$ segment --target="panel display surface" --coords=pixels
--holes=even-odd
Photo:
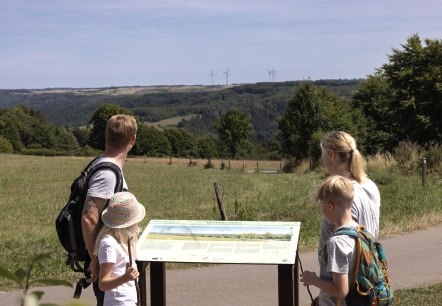
[[[206,263],[289,264],[294,264],[297,250],[301,222],[239,221],[180,220],[151,220],[143,232],[137,244],[137,260],[142,261],[181,262]]]

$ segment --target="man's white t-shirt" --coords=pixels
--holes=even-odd
[[[104,199],[110,199],[114,193],[115,187],[117,182],[117,178],[115,174],[112,170],[100,170],[93,175],[90,179],[89,184],[89,188],[87,194],[88,197],[94,197]],[[100,163],[105,162],[110,162],[115,163],[115,161],[111,158],[106,157],[102,157],[93,163],[93,166]],[[123,177],[123,187],[126,191],[128,188],[122,171]]]

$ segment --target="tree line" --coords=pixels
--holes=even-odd
[[[210,123],[181,122],[180,128],[170,128],[162,130],[143,124],[143,115],[117,104],[103,104],[95,110],[89,122],[91,127],[74,128],[62,127],[47,122],[41,113],[23,106],[0,110],[0,151],[21,153],[86,154],[104,149],[104,131],[107,118],[116,113],[134,114],[139,120],[138,138],[131,154],[147,156],[166,156],[208,158],[246,158],[269,159],[292,158],[297,162],[309,158],[316,162],[319,158],[319,141],[328,130],[344,130],[354,135],[362,152],[369,155],[381,152],[391,152],[402,142],[407,141],[422,146],[439,146],[442,142],[442,41],[438,39],[421,39],[417,34],[408,38],[405,43],[388,55],[388,61],[356,86],[350,93],[344,94],[312,81],[296,82],[296,91],[290,96],[278,96],[285,104],[278,118],[265,117],[266,110],[259,116],[234,107],[236,101],[230,101],[231,109],[217,113],[213,109]],[[270,138],[257,136],[255,115],[277,129],[276,137]],[[259,93],[265,95],[267,87],[250,85],[232,89],[246,93]],[[230,99],[224,95],[222,99]]]

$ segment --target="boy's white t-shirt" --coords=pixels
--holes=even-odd
[[[94,197],[104,199],[110,199],[114,193],[115,188],[117,180],[115,173],[111,170],[100,170],[93,175],[90,179],[89,184],[89,188],[87,194],[88,197]],[[102,157],[93,163],[93,166],[100,163],[105,162],[111,162],[115,163],[113,159],[106,157]],[[124,175],[122,171],[123,177],[123,189],[128,190]]]
[[[332,281],[332,273],[348,274],[349,290],[354,281],[357,254],[356,247],[356,242],[355,238],[347,235],[332,236],[326,243],[326,250],[327,256],[324,256],[323,249],[320,253],[320,278],[328,281]],[[337,306],[338,298],[331,296],[324,291],[320,291],[319,298],[319,306]],[[337,229],[346,228],[357,228],[358,224],[353,221],[350,223],[340,227]],[[345,299],[341,299],[340,304],[342,306],[346,306]]]
[[[380,193],[375,183],[371,180],[367,178],[361,185],[353,180],[354,196],[352,207],[352,217],[358,224],[363,225],[368,232],[376,239],[378,238],[379,230],[380,206],[381,204]],[[325,243],[330,237],[335,228],[333,224],[329,224],[323,216],[320,231],[320,241],[318,250],[320,251]]]
[[[112,235],[105,235],[99,243],[98,258],[100,265],[104,263],[114,263],[114,265],[111,276],[113,277],[123,275],[126,270],[126,265],[129,261],[128,255]],[[124,306],[129,305],[131,306],[136,305],[137,299],[137,295],[134,281],[130,281],[111,290],[105,291],[104,302],[104,306]]]

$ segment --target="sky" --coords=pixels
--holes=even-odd
[[[417,33],[421,38],[442,39],[442,1],[438,0],[63,0],[0,0],[0,89],[73,88],[123,86],[182,85],[212,85],[239,83],[251,83],[272,81],[269,71],[275,70],[273,81],[365,78],[386,62],[393,48],[400,49],[409,37]]]

